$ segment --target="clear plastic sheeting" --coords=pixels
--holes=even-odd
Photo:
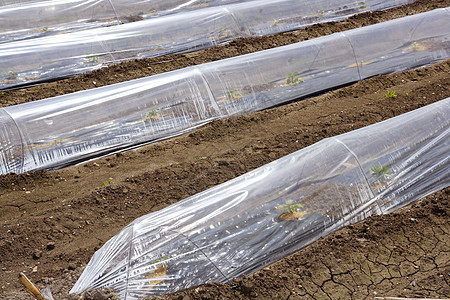
[[[294,252],[323,236],[347,225],[364,219],[371,215],[390,212],[415,200],[450,185],[450,98],[383,122],[319,142],[220,185],[193,196],[168,207],[135,220],[96,252],[70,293],[81,293],[87,290],[111,288],[117,291],[122,299],[136,299],[155,294],[168,293],[210,281],[229,282],[235,277],[250,273]]]
[[[113,26],[82,30],[64,34],[52,35],[54,30],[59,33],[68,29],[62,25],[52,30],[51,25],[40,24],[28,29],[17,31],[18,36],[12,31],[16,21],[24,25],[40,15],[32,12],[25,20],[6,10],[14,9],[9,6],[0,9],[0,19],[6,32],[2,33],[4,43],[0,43],[0,90],[74,75],[89,71],[126,60],[193,51],[210,47],[225,43],[235,38],[270,34],[292,30],[316,23],[341,19],[360,12],[387,8],[411,2],[411,0],[370,0],[358,2],[346,0],[333,1],[329,0],[310,1],[298,0],[258,0],[235,4],[231,4],[185,12],[120,25],[112,18],[108,24]],[[77,30],[84,26],[82,22],[76,22],[72,24]],[[86,26],[98,26],[97,22],[88,22]],[[108,2],[95,2],[111,8]],[[56,0],[71,7],[69,1]],[[68,12],[64,20],[70,19]],[[53,3],[56,1],[45,1],[45,3]],[[2,20],[2,18],[11,18],[11,20]],[[10,41],[17,38],[22,40]],[[32,2],[31,6],[38,4]],[[135,7],[131,5],[124,7]]]
[[[4,125],[4,130],[0,129],[0,156],[3,162],[0,166],[0,174],[25,172],[41,169],[57,168],[116,151],[183,133],[212,120],[259,110],[334,87],[353,82],[376,74],[399,71],[432,63],[449,57],[450,16],[445,8],[425,13],[277,48],[122,83],[0,109],[0,120]],[[382,39],[384,47],[377,46]]]
[[[104,26],[112,26],[180,12],[201,9],[207,7],[212,7],[246,1],[234,0],[146,0],[142,1],[130,0],[101,0],[97,1],[79,0],[47,0],[22,3],[0,7],[0,21],[3,25],[0,29],[0,42],[6,42],[52,35]]]
[[[10,5],[14,4],[27,3],[32,2],[37,0],[0,0],[0,6]],[[46,0],[49,1],[51,0]]]

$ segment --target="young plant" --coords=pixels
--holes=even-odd
[[[109,185],[111,185],[113,182],[113,178],[111,177],[107,179],[109,180],[107,181],[102,183],[101,186],[102,187]],[[121,182],[118,180],[116,180],[116,182]]]
[[[143,11],[148,14],[146,15],[148,16],[152,16],[157,14],[158,12],[156,9],[148,8]]]
[[[303,217],[309,213],[306,209],[304,209],[303,205],[298,203],[294,203],[294,200],[290,199],[286,200],[285,204],[280,206],[276,207],[279,211],[280,209],[284,213],[279,216],[279,220],[284,221],[299,221],[304,218]]]
[[[44,26],[40,28],[39,28],[33,31],[37,33],[46,32],[49,30],[48,26]]]
[[[229,36],[229,32],[227,28],[221,27],[222,28],[218,28],[218,33],[217,35],[212,38],[214,39],[221,39],[225,38]]]
[[[227,29],[223,27],[221,28],[219,28],[219,36],[225,36],[229,35],[227,33]]]
[[[397,96],[395,91],[389,91],[388,89],[387,93],[384,93],[384,95],[388,98],[395,98]]]
[[[155,119],[159,118],[159,113],[157,108],[153,108],[149,111],[148,116],[150,118]]]
[[[65,93],[61,90],[56,89],[58,88],[54,88],[52,89],[56,92],[55,93],[63,95],[61,94]]]
[[[300,78],[294,78],[300,73],[296,72],[292,72],[294,73],[289,73],[286,79],[286,85],[294,85],[300,83],[301,83],[304,81]]]
[[[150,290],[158,284],[164,281],[167,276],[168,265],[163,261],[165,261],[171,258],[170,256],[162,256],[164,257],[160,258],[150,261],[150,264],[158,264],[155,269],[153,269],[145,275],[146,278],[151,280],[149,285],[148,288]]]
[[[238,91],[234,89],[230,90],[227,93],[228,98],[233,99],[231,100],[236,100],[242,97],[241,93]]]
[[[98,61],[98,56],[97,56],[93,54],[92,54],[88,56],[88,62],[91,63],[97,63]]]
[[[106,26],[108,27],[117,26],[125,24],[124,23],[120,21],[116,22],[115,22],[110,25]]]
[[[163,257],[150,261],[149,264],[154,264],[158,263],[163,262],[171,258],[170,256],[164,255]]]
[[[380,183],[384,184],[389,179],[393,176],[392,170],[390,168],[381,166],[379,165],[373,165],[375,166],[371,167],[370,172],[371,176],[375,177]]]
[[[101,187],[111,184],[113,182],[113,178],[111,177],[107,179],[109,180],[107,181],[102,183],[101,186]]]
[[[410,46],[405,48],[404,49],[404,50],[417,51],[423,51],[427,50],[427,46],[424,44],[419,43],[415,41],[413,42],[412,42]]]
[[[18,74],[18,73],[13,71],[9,71],[8,74],[8,79],[12,80],[17,78]]]
[[[295,205],[294,200],[290,199],[286,201],[284,205],[278,206],[277,209],[281,210],[285,213],[288,214],[292,214],[303,209],[303,205],[298,203],[296,204]]]

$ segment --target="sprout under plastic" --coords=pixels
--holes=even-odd
[[[286,46],[122,83],[0,109],[0,120],[7,128],[0,132],[3,137],[0,146],[0,156],[4,162],[0,166],[0,174],[25,172],[46,168],[57,168],[93,157],[180,134],[215,119],[259,110],[330,88],[353,82],[375,74],[404,70],[448,58],[450,53],[449,41],[450,31],[448,26],[450,15],[445,8],[425,13]],[[393,43],[386,43],[383,52],[375,46],[381,33],[394,26],[397,33],[412,31],[421,39],[396,41],[402,38],[396,35],[384,35],[384,39]],[[430,42],[433,46],[418,50],[410,46],[415,43],[424,44]],[[358,45],[363,36],[367,37],[365,45]],[[361,59],[371,63],[361,64]]]
[[[329,0],[310,1],[298,0],[258,0],[236,4],[232,4],[208,8],[129,23],[118,26],[103,27],[62,34],[52,35],[48,26],[40,25],[29,34],[26,39],[13,42],[0,43],[0,90],[74,75],[89,71],[126,60],[148,57],[153,57],[176,53],[189,52],[222,44],[236,38],[249,36],[270,34],[292,30],[316,23],[341,19],[362,11],[383,9],[411,2],[411,0],[367,0],[364,5],[348,0],[333,1]],[[5,38],[13,37],[13,33],[5,33]],[[43,37],[34,38],[37,33]],[[82,26],[77,21],[75,26]],[[91,22],[89,26],[95,26]]]
[[[450,142],[450,98],[438,102],[406,114],[348,133],[327,139],[275,161],[230,181],[195,195],[159,211],[146,215],[134,221],[97,251],[70,293],[80,293],[87,290],[110,287],[117,290],[122,299],[138,299],[148,295],[172,292],[210,281],[230,282],[232,278],[253,272],[298,250],[322,236],[374,214],[388,213],[417,199],[450,185],[449,158]],[[389,175],[383,177],[372,172],[376,166],[384,168]]]

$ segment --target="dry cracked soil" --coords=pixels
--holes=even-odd
[[[324,139],[388,119],[435,102],[450,96],[450,59],[426,67],[394,74],[380,75],[310,98],[251,114],[214,121],[188,134],[63,169],[0,176],[0,299],[31,299],[16,278],[23,271],[39,288],[50,287],[56,299],[117,299],[112,291],[93,291],[81,296],[67,294],[95,251],[133,220],[236,177],[274,160]],[[255,273],[234,280],[232,284],[210,283],[169,295],[156,296],[151,299],[373,299],[377,297],[411,297],[450,298],[449,187],[390,214],[372,217],[322,238],[301,250]],[[132,61],[76,77],[24,89],[4,92],[0,98],[0,106],[17,104],[155,74],[188,66],[274,47],[442,7],[448,7],[450,1],[417,1],[412,4],[384,11],[357,15],[343,21],[316,25],[297,31],[271,36],[236,40],[221,46],[188,54]],[[388,90],[397,92],[397,98],[387,98],[384,94]],[[102,184],[112,178],[111,184]]]

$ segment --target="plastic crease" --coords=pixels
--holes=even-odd
[[[363,79],[361,75],[360,68],[360,63],[358,61],[354,47],[347,35],[345,33],[341,33],[342,36],[346,38],[352,50],[355,60],[355,64],[358,72],[359,80],[361,80]]]
[[[376,194],[372,188],[367,177],[364,172],[362,165],[357,155],[343,142],[336,137],[332,137],[332,139],[336,141],[338,143],[344,146],[347,150],[355,159],[358,164],[358,165],[367,185],[371,192],[371,195],[369,195],[373,198]],[[381,212],[382,210],[382,209],[380,205],[378,205],[380,209]]]

